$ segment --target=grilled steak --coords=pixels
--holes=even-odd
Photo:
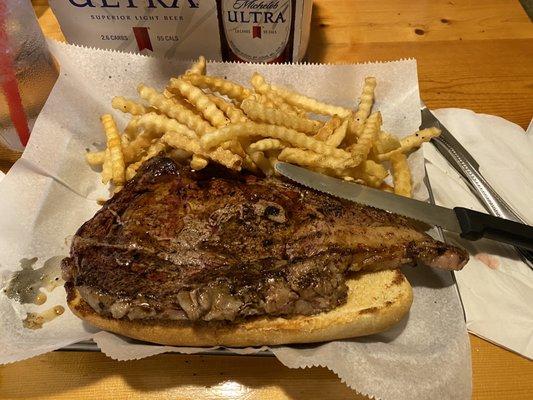
[[[210,166],[204,170],[195,172],[167,158],[158,157],[152,160],[90,220],[79,229],[73,240],[70,257],[63,260],[63,273],[68,285],[76,287],[85,301],[98,313],[115,318],[144,319],[235,320],[257,315],[307,315],[330,310],[343,303],[347,296],[346,276],[351,271],[389,269],[419,263],[449,269],[459,269],[467,262],[467,254],[462,250],[437,241],[417,230],[409,220],[383,211],[342,201],[279,179],[262,179],[250,174],[234,174],[224,169]]]

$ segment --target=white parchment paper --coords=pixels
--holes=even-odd
[[[136,85],[141,82],[161,88],[170,76],[183,72],[190,63],[164,61],[136,55],[84,48],[51,42],[51,50],[61,66],[60,78],[35,125],[30,142],[24,154],[0,184],[0,276],[4,284],[23,258],[38,257],[36,268],[51,257],[68,254],[70,238],[81,224],[92,216],[99,207],[94,199],[107,193],[97,173],[86,165],[83,155],[86,148],[96,147],[104,141],[98,116],[111,111],[110,102],[114,95],[136,96]],[[324,366],[334,371],[349,386],[364,394],[383,399],[468,399],[471,393],[471,370],[469,344],[460,303],[450,274],[425,268],[415,268],[404,271],[414,288],[414,302],[408,317],[388,332],[363,338],[320,344],[271,348],[281,362],[290,367]],[[356,105],[364,76],[374,75],[378,80],[376,108],[382,112],[385,130],[403,135],[414,132],[420,124],[418,81],[415,60],[353,65],[252,65],[213,63],[208,66],[209,73],[224,76],[244,84],[254,71],[259,71],[272,81],[326,101],[348,106]],[[57,304],[65,305],[65,291],[60,287],[49,294],[47,303],[41,306],[23,306],[9,299],[0,291],[0,364],[17,361],[46,352],[83,339],[94,338],[104,352],[113,358],[122,360],[140,358],[168,351],[197,352],[203,349],[179,348],[141,344],[104,332],[98,332],[68,312],[36,331],[24,329],[21,321],[31,309],[43,310]],[[416,197],[423,199],[428,195],[421,181],[424,174],[422,154],[417,153],[410,157],[414,175]],[[261,349],[239,349],[244,353],[255,352]],[[117,119],[122,123],[122,116],[116,111]]]

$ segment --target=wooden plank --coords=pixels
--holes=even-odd
[[[424,43],[361,43],[348,46],[332,44],[324,47],[314,44],[310,46],[307,55],[308,60],[314,62],[350,62],[387,61],[404,58],[413,58],[417,59],[421,96],[431,108],[451,107],[468,108],[480,113],[499,115],[526,128],[531,120],[533,105],[533,39],[518,39],[514,40],[470,41],[448,41]]]
[[[396,0],[381,1],[369,0],[315,0],[313,12],[313,32],[319,31],[320,41],[315,43],[325,45],[338,44],[349,45],[358,43],[407,42],[427,42],[447,40],[480,40],[533,38],[533,25],[518,1],[501,0],[481,1],[420,0],[416,1]]]

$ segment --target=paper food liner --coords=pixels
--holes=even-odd
[[[87,148],[96,148],[104,142],[99,116],[112,110],[110,104],[113,95],[136,97],[136,86],[141,82],[162,89],[168,78],[183,72],[190,63],[165,61],[137,55],[90,49],[50,42],[51,51],[61,66],[60,77],[36,123],[27,150],[0,184],[0,274],[4,284],[23,258],[38,257],[36,268],[49,258],[68,254],[70,238],[82,223],[93,216],[99,208],[95,199],[109,195],[98,174],[85,163],[83,155]],[[348,385],[361,393],[381,399],[435,398],[468,399],[471,393],[471,370],[469,344],[461,307],[450,273],[426,268],[407,268],[405,272],[414,289],[414,302],[409,315],[391,330],[377,335],[322,344],[271,347],[272,351],[281,362],[292,368],[323,366],[335,372]],[[399,135],[407,135],[417,130],[420,123],[418,80],[415,60],[351,65],[252,65],[225,63],[209,63],[208,70],[210,74],[223,76],[245,84],[253,72],[259,71],[270,81],[293,88],[322,100],[350,107],[356,106],[364,77],[375,76],[378,82],[375,107],[383,114],[383,129]],[[60,287],[48,294],[49,300],[42,306],[21,305],[0,292],[0,363],[9,363],[47,352],[84,339],[93,338],[107,355],[120,360],[140,358],[168,351],[189,353],[204,350],[139,344],[90,327],[68,311],[38,330],[24,329],[21,322],[28,311],[47,309],[57,304],[66,306],[64,289]],[[410,157],[416,196],[423,199],[428,196],[422,181],[424,175],[423,158],[419,151]],[[124,124],[124,116],[114,111],[119,124]],[[230,350],[248,353],[259,349]]]

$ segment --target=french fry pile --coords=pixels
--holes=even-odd
[[[159,154],[164,154],[182,162],[189,162],[192,169],[199,170],[214,162],[236,171],[245,169],[268,176],[274,174],[274,164],[278,161],[293,163],[329,175],[410,197],[412,191],[411,176],[406,157],[423,143],[440,134],[437,128],[424,129],[401,139],[381,130],[382,120],[380,112],[373,109],[376,78],[370,77],[365,78],[358,108],[354,110],[326,103],[269,83],[257,72],[251,78],[251,87],[246,87],[222,78],[206,75],[206,60],[202,56],[185,74],[170,80],[162,92],[143,84],[138,85],[139,101],[116,96],[112,101],[112,107],[132,116],[121,134],[111,114],[101,116],[107,142],[105,151],[86,153],[87,162],[94,166],[101,166],[103,184],[111,182],[117,191],[133,177],[144,162]],[[384,180],[392,174],[393,187]],[[320,120],[315,116],[327,116],[326,121]]]

